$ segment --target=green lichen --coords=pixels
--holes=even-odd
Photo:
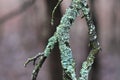
[[[44,56],[47,56],[45,57],[50,56],[48,55],[52,52],[51,51],[54,47],[54,46],[57,42],[57,38],[56,33],[55,35],[50,38],[49,37],[48,43],[44,51]]]
[[[66,8],[66,12],[65,14],[62,18],[60,22],[60,24],[57,29],[58,35],[57,33],[58,37],[59,47],[61,55],[61,62],[63,69],[64,75],[63,80],[77,80],[75,72],[75,61],[73,59],[72,55],[72,51],[69,44],[69,30],[73,22],[79,13],[80,7],[79,5],[80,1],[81,0],[73,0],[71,5],[67,10]]]
[[[36,78],[41,67],[46,58],[50,55],[51,51],[54,47],[54,46],[57,42],[60,50],[60,52],[61,62],[63,70],[63,80],[88,80],[88,76],[90,71],[92,67],[92,65],[94,62],[95,54],[98,53],[99,49],[100,49],[99,44],[98,40],[97,42],[97,37],[95,27],[95,25],[94,25],[90,15],[90,10],[89,8],[86,0],[72,0],[72,2],[68,9],[66,9],[66,11],[62,18],[61,19],[60,23],[57,27],[56,31],[52,37],[50,39],[49,37],[48,43],[43,53],[41,54],[39,54],[32,58],[29,58],[25,65],[32,61],[35,63],[36,59],[39,57],[39,62],[36,64],[35,64],[35,68],[34,68],[32,76],[32,80],[36,80]],[[75,20],[76,17],[80,14],[79,10],[81,10],[85,18],[88,25],[90,44],[91,50],[88,56],[86,61],[83,62],[81,72],[80,70],[80,75],[81,75],[78,79],[76,78],[75,69],[75,62],[72,56],[72,51],[70,47],[69,40],[70,36],[69,35],[69,31],[72,24]],[[59,1],[57,5],[54,9],[52,15],[53,17],[54,12],[57,7],[61,2],[60,1],[62,0],[59,0]]]
[[[94,62],[95,54],[99,52],[100,48],[99,42],[97,40],[97,36],[95,28],[95,26],[92,19],[90,15],[90,9],[89,8],[86,0],[81,0],[81,9],[85,18],[87,22],[89,33],[88,31],[90,43],[89,44],[91,45],[88,45],[92,48],[91,49],[86,61],[84,61],[82,65],[82,69],[80,71],[80,75],[81,75],[78,80],[88,80],[89,73],[92,67],[92,65]]]

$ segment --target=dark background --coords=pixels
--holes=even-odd
[[[33,0],[35,1],[29,0],[0,0],[0,80],[31,80],[31,75],[33,68],[32,64],[29,64],[25,69],[23,65],[27,58],[35,55],[39,52],[43,51],[47,43],[48,38],[54,33],[56,27],[59,23],[60,18],[64,14],[65,10],[69,5],[71,1],[69,0],[63,0],[62,4],[61,5],[57,10],[55,16],[55,25],[53,26],[50,25],[51,13],[54,7],[57,2],[57,0]],[[90,80],[120,80],[120,26],[120,0],[91,0],[90,3],[91,8],[95,24],[96,24],[97,28],[98,35],[102,50],[97,56],[90,75]],[[71,28],[70,33],[71,38],[70,39],[71,47],[73,51],[73,57],[74,57],[77,64],[76,65],[76,71],[78,77],[79,75],[79,71],[81,67],[82,62],[85,60],[88,54],[88,32],[85,19],[81,19],[81,16],[78,16],[73,25]],[[56,46],[49,57],[45,62],[39,73],[38,78],[38,80],[62,80],[61,76],[62,72],[61,67],[59,53],[58,47]]]

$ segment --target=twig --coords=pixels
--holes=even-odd
[[[39,62],[36,66],[35,64],[35,67],[32,73],[32,80],[36,80],[39,70],[47,57],[45,56],[41,56],[39,60]]]
[[[52,12],[51,25],[54,25],[54,14],[57,8],[61,3],[63,0],[59,0],[55,7],[54,8]]]
[[[32,80],[36,80],[37,76],[39,71],[42,66],[42,65],[46,59],[47,57],[48,55],[49,57],[49,53],[50,54],[52,49],[54,48],[55,43],[57,43],[56,35],[52,36],[48,41],[48,43],[43,53],[40,53],[35,56],[36,57],[30,58],[28,59],[24,65],[25,66],[32,61],[34,61],[35,64],[36,59],[40,57],[39,62],[38,60],[38,64],[36,64],[34,69],[32,73]]]
[[[37,55],[31,58],[28,58],[24,65],[26,68],[27,64],[28,64],[33,61],[33,64],[34,66],[37,59],[38,58],[44,55],[42,54],[44,53],[38,53]]]

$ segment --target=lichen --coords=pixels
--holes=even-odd
[[[72,0],[72,2],[68,9],[66,9],[66,11],[62,18],[61,19],[60,23],[57,27],[56,31],[53,36],[49,38],[48,43],[42,55],[40,54],[39,54],[32,58],[29,58],[25,65],[32,61],[33,61],[34,63],[39,56],[39,60],[38,64],[35,64],[35,69],[33,70],[32,79],[32,80],[36,80],[36,78],[38,74],[39,70],[47,57],[50,55],[51,51],[54,47],[54,46],[57,42],[59,47],[60,52],[61,62],[63,70],[63,80],[88,80],[88,76],[90,71],[92,67],[92,65],[94,62],[95,54],[98,53],[98,52],[100,48],[98,40],[97,42],[97,37],[96,33],[95,26],[90,15],[90,9],[86,0]],[[75,62],[72,55],[72,51],[70,47],[69,40],[70,36],[69,35],[69,31],[72,24],[75,20],[78,15],[80,14],[80,9],[83,14],[85,18],[88,25],[88,27],[89,33],[88,31],[89,36],[90,44],[89,42],[91,49],[91,50],[88,56],[86,61],[84,61],[82,65],[82,69],[80,71],[80,77],[78,79],[76,78],[75,69]],[[58,4],[56,5],[58,6],[60,2],[62,0],[59,0]],[[55,6],[54,10],[57,8]],[[53,10],[53,14],[52,14],[53,16],[54,12]]]
[[[97,38],[96,29],[92,19],[90,15],[90,7],[89,9],[88,4],[86,0],[81,0],[81,9],[84,16],[87,22],[89,33],[88,31],[89,37],[89,41],[90,39],[89,47],[90,45],[91,49],[88,56],[86,61],[84,61],[82,65],[82,69],[80,71],[80,75],[81,75],[78,80],[88,80],[89,73],[92,67],[92,65],[94,62],[95,54],[97,54],[99,52],[100,48],[99,42],[98,42]]]

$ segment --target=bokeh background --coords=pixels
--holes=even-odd
[[[39,52],[43,51],[47,43],[48,38],[53,35],[54,31],[55,31],[56,27],[59,23],[61,16],[65,13],[65,9],[70,5],[71,0],[63,0],[62,4],[59,6],[55,14],[55,22],[54,26],[50,26],[51,13],[53,9],[57,2],[57,0],[0,0],[0,80],[31,80],[31,75],[33,68],[34,68],[32,64],[29,64],[25,69],[23,65],[27,58],[35,55]],[[97,56],[90,75],[90,80],[120,80],[120,26],[120,0],[91,0],[89,1],[91,8],[92,12],[94,21],[97,27],[97,30],[99,39],[102,49],[102,50]],[[77,64],[76,65],[76,71],[78,77],[79,75],[79,71],[81,67],[82,62],[85,60],[88,54],[88,32],[85,19],[81,19],[81,16],[78,16],[73,25],[71,28],[70,33],[71,38],[70,39],[71,47],[73,51],[73,57],[74,57]],[[62,80],[62,71],[60,62],[59,51],[57,45],[56,45],[55,49],[54,49],[49,57],[45,62],[39,73],[38,78],[38,80]]]

